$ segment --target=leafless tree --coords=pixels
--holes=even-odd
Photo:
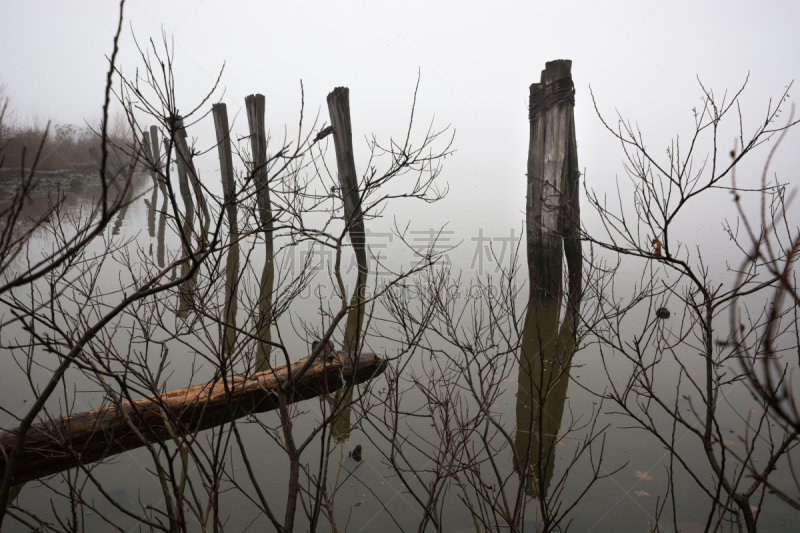
[[[631,427],[647,432],[669,452],[668,482],[664,496],[655,507],[659,518],[668,504],[677,531],[676,472],[687,474],[709,499],[705,531],[718,531],[727,525],[756,532],[760,505],[777,464],[786,460],[797,442],[798,430],[788,424],[777,430],[769,424],[779,412],[763,395],[745,417],[733,391],[750,370],[746,367],[756,360],[755,346],[761,349],[771,336],[769,324],[796,323],[791,312],[778,311],[766,301],[781,277],[747,247],[749,237],[760,233],[742,234],[736,224],[723,221],[725,232],[744,254],[741,265],[721,273],[711,266],[701,243],[692,243],[679,226],[691,218],[691,211],[728,192],[738,198],[749,195],[782,196],[782,188],[766,181],[746,186],[731,179],[737,164],[758,146],[797,123],[775,124],[788,95],[786,91],[749,136],[745,133],[738,101],[744,88],[720,100],[701,84],[704,105],[694,111],[695,129],[687,144],[677,139],[668,147],[665,161],[651,153],[638,126],[620,118],[615,128],[603,119],[603,124],[621,142],[629,185],[618,184],[614,203],[590,189],[586,193],[602,224],[601,231],[583,228],[583,239],[641,268],[641,275],[625,298],[612,279],[619,274],[619,263],[607,267],[602,256],[595,262],[598,272],[603,269],[608,273],[594,284],[587,297],[599,309],[602,320],[588,326],[608,374],[608,390],[597,393],[616,406],[618,413],[631,420]],[[739,149],[729,155],[721,150],[723,123],[730,117],[735,123],[738,111]],[[705,459],[702,472],[693,466],[692,457],[699,455]],[[677,429],[688,432],[691,442],[678,443]],[[730,329],[724,317],[727,310],[737,319]],[[621,354],[628,363],[627,368],[614,360]],[[747,372],[738,372],[736,363],[744,361]],[[697,156],[704,145],[710,148],[707,156]],[[733,429],[723,420],[738,419]],[[796,351],[797,342],[782,345]],[[738,442],[728,433],[739,432]]]

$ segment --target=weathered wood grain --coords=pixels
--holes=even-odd
[[[253,177],[257,193],[257,202],[259,210],[259,219],[264,233],[265,247],[265,263],[262,273],[258,306],[259,312],[257,326],[260,341],[257,348],[256,360],[257,370],[265,370],[270,366],[271,348],[272,295],[274,288],[274,249],[273,220],[267,169],[267,148],[265,120],[265,98],[263,94],[255,94],[246,96],[245,101],[249,128],[251,149],[253,161]]]
[[[227,213],[230,233],[234,235],[238,235],[237,207],[236,209],[235,189],[229,125],[227,111],[227,107],[225,103],[217,103],[212,106],[212,112],[214,119],[217,145],[220,163],[220,171],[224,197],[224,203]]]
[[[301,359],[291,365],[291,370],[284,365],[246,377],[228,379],[228,395],[221,380],[167,392],[157,397],[149,397],[122,404],[125,417],[115,405],[34,425],[30,428],[13,482],[17,484],[57,473],[75,467],[77,463],[90,464],[144,445],[137,432],[150,442],[165,442],[171,440],[170,431],[179,436],[214,427],[250,414],[278,409],[278,388],[288,380],[290,370],[294,375],[307,360]],[[288,392],[290,402],[296,402],[334,391],[345,381],[364,382],[383,372],[386,362],[369,352],[351,358],[341,351],[331,360],[318,359]],[[4,451],[0,459],[0,467],[5,468],[5,459],[13,446],[16,430],[0,433],[0,445]],[[126,416],[136,431],[126,421]]]
[[[364,313],[364,304],[368,271],[368,262],[365,239],[365,228],[357,175],[354,161],[349,100],[349,89],[345,87],[337,87],[328,95],[327,100],[333,131],[339,182],[345,210],[345,221],[348,226],[349,235],[356,257],[358,268],[357,282],[350,302],[351,308],[348,314],[343,349],[355,351],[361,338],[361,329]]]

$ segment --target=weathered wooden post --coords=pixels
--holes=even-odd
[[[357,354],[361,340],[361,329],[364,317],[368,268],[364,220],[354,159],[349,101],[349,89],[345,87],[337,87],[328,95],[327,100],[333,133],[335,147],[340,190],[344,202],[345,222],[356,257],[358,270],[356,283],[351,300],[345,330],[343,349],[353,356]],[[347,385],[337,393],[331,402],[333,407],[345,405],[341,415],[334,421],[332,432],[339,439],[347,438],[350,431],[350,405],[353,389],[352,385]]]
[[[351,308],[348,315],[343,349],[356,353],[360,339],[364,312],[363,302],[365,298],[368,268],[364,222],[353,151],[349,101],[349,89],[345,87],[337,87],[328,95],[327,100],[333,130],[339,181],[345,209],[345,221],[356,257],[358,269],[357,281],[351,301]]]
[[[192,199],[188,176],[189,172],[188,166],[191,160],[186,141],[186,133],[184,128],[182,119],[178,119],[175,137],[178,173],[179,190],[185,207],[185,220],[188,221],[192,220],[194,215],[194,203]]]
[[[572,217],[579,216],[577,154],[574,129],[574,86],[571,79],[571,60],[558,60],[547,63],[540,82],[531,85],[529,113],[530,123],[530,140],[528,162],[528,196],[526,206],[527,247],[532,300],[542,297],[562,298],[562,258],[566,246],[570,273],[570,294],[578,295],[580,291],[580,257],[580,241],[575,247],[580,223]]]
[[[265,119],[265,97],[261,94],[256,94],[245,97],[246,109],[249,127],[254,181],[257,193],[257,202],[259,210],[259,220],[264,233],[265,247],[265,261],[261,280],[259,302],[259,312],[257,326],[259,340],[256,357],[256,369],[260,371],[269,367],[271,352],[271,321],[272,295],[274,288],[274,264],[273,223],[270,194],[267,171],[267,153]]]
[[[175,140],[177,159],[179,189],[185,208],[184,220],[182,225],[183,233],[182,245],[184,254],[188,253],[188,249],[192,246],[192,238],[194,234],[194,214],[195,210],[190,188],[189,178],[191,159],[186,140],[187,135],[183,126],[183,121],[179,118],[176,124]],[[188,316],[193,304],[194,280],[190,279],[179,286],[179,300],[178,315],[184,318]],[[190,267],[188,262],[183,262],[181,268],[181,278],[188,273]]]
[[[574,87],[571,76],[571,60],[558,60],[547,63],[539,82],[530,85],[530,141],[528,158],[526,214],[527,249],[530,289],[529,300],[521,344],[517,406],[516,464],[520,476],[528,475],[528,493],[540,498],[546,495],[553,468],[554,435],[559,431],[568,382],[567,376],[575,349],[575,339],[581,293],[581,277],[582,261],[580,235],[579,176],[574,118]],[[563,255],[566,255],[568,272],[568,305],[564,322],[560,323],[562,294]]]
[[[153,186],[157,187],[158,182],[156,170],[154,166],[155,164],[151,142],[151,138],[150,133],[146,130],[142,130],[142,143],[144,151],[146,166],[151,176],[153,182]]]
[[[224,194],[224,210],[226,208],[232,244],[227,250],[224,316],[224,325],[222,331],[221,345],[223,357],[228,361],[233,351],[236,338],[236,316],[238,308],[239,250],[239,246],[235,238],[238,234],[237,211],[230,136],[226,104],[219,103],[212,106],[220,164],[220,171]]]
[[[179,180],[180,178],[180,166],[182,162],[186,177],[194,192],[199,211],[198,216],[201,220],[201,241],[204,243],[210,220],[208,207],[203,193],[198,174],[194,166],[191,153],[187,141],[187,135],[182,118],[179,117],[177,121],[177,129],[175,137],[176,149],[179,168]],[[184,198],[184,202],[186,202],[186,197],[182,188],[181,193]]]
[[[153,162],[158,160],[154,158],[151,142],[151,133],[146,130],[142,132],[142,142],[147,165],[153,182],[153,189],[148,207],[148,232],[151,238],[155,236],[155,214],[158,197],[159,180]],[[150,129],[152,133],[153,128]],[[157,136],[157,128],[156,133]]]
[[[158,197],[158,187],[154,186],[152,190],[151,196],[150,200],[144,200],[148,208],[148,233],[151,238],[155,237],[155,215],[157,207]]]
[[[154,165],[154,172],[153,176],[155,181],[158,182],[158,175],[160,172],[162,167],[161,158],[160,144],[158,127],[154,125],[150,125],[150,136],[152,156]]]
[[[165,235],[168,204],[168,197],[165,192],[160,213],[157,238],[157,258],[158,266],[162,268],[165,266]]]
[[[229,127],[226,104],[222,103],[212,105],[212,112],[214,119],[218,151],[220,162],[220,171],[224,195],[224,206],[227,212],[230,233],[234,236],[238,234],[237,212],[235,194],[235,188]]]

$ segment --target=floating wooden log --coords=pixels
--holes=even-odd
[[[228,379],[228,395],[222,380],[162,393],[159,398],[149,397],[122,404],[122,412],[114,405],[33,425],[28,431],[13,483],[26,482],[76,467],[78,463],[89,464],[109,458],[117,454],[144,446],[143,438],[150,442],[168,442],[172,434],[180,436],[217,426],[248,415],[277,409],[279,405],[277,390],[287,382],[289,375],[285,364],[250,376]],[[361,383],[383,372],[386,362],[372,353],[362,353],[358,358],[348,357],[345,352],[339,352],[330,360],[317,359],[287,393],[289,402],[296,402],[336,391],[343,381]],[[3,450],[0,465],[3,469],[16,437],[16,429],[0,434],[0,444]],[[295,376],[308,358],[291,363],[291,372]]]

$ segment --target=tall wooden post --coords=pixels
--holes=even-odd
[[[571,76],[571,60],[558,60],[547,63],[541,77],[540,83],[531,85],[529,106],[531,129],[528,168],[528,194],[526,220],[528,235],[527,245],[532,299],[547,296],[560,299],[562,294],[562,258],[564,251],[564,229],[577,230],[576,222],[567,220],[569,214],[580,212],[577,208],[577,168],[577,152],[573,153],[574,137],[574,87]],[[570,200],[574,200],[575,206],[567,201],[569,191],[575,191]],[[567,266],[581,268],[574,262],[574,248],[570,253],[573,258],[572,264]]]
[[[238,236],[238,226],[230,135],[226,104],[220,103],[212,105],[220,165],[220,171],[224,195],[224,208],[227,212],[228,223],[231,236]],[[239,252],[239,243],[232,239],[232,243],[227,252],[224,315],[224,325],[222,329],[221,347],[225,365],[229,362],[233,353],[236,336],[236,317],[238,306]]]
[[[551,436],[558,433],[568,385],[567,376],[575,349],[575,339],[581,293],[581,277],[582,261],[580,236],[579,177],[574,117],[574,87],[571,76],[571,60],[558,60],[547,63],[539,82],[530,85],[530,140],[528,160],[526,213],[527,251],[530,287],[530,294],[521,345],[517,411],[516,459],[519,476],[527,476],[528,493],[539,498],[545,498],[553,470],[555,439]],[[560,323],[562,298],[562,257],[566,255],[568,271],[568,305],[564,322]]]
[[[354,159],[349,101],[349,89],[345,87],[337,87],[328,95],[327,100],[333,133],[336,155],[339,184],[344,203],[345,219],[351,243],[356,256],[358,271],[356,283],[350,302],[351,307],[348,313],[343,348],[352,356],[358,353],[359,345],[362,341],[362,334],[361,330],[364,317],[368,268],[364,220]],[[349,437],[351,423],[350,418],[353,387],[349,384],[335,394],[330,401],[332,408],[342,408],[342,414],[335,419],[331,433],[338,439],[343,440]]]
[[[178,118],[175,137],[179,182],[179,188],[185,208],[185,213],[182,227],[186,241],[182,243],[184,254],[188,254],[188,247],[192,246],[192,238],[194,234],[194,214],[195,210],[190,188],[189,179],[191,160],[182,119]],[[189,279],[179,286],[179,298],[178,315],[182,318],[188,317],[193,306],[193,294],[195,286],[194,279]],[[181,278],[189,272],[190,267],[188,262],[183,262],[181,268]]]
[[[168,205],[168,197],[165,192],[160,213],[157,237],[157,258],[158,266],[162,268],[165,266],[165,235],[167,215]],[[165,187],[163,183],[161,187]]]
[[[227,212],[230,233],[234,235],[238,234],[237,212],[235,198],[235,188],[229,127],[226,104],[222,103],[212,105],[212,112],[214,119],[218,151],[220,163],[220,171],[224,195],[224,205]]]
[[[353,152],[352,135],[349,102],[349,89],[345,87],[337,87],[328,95],[327,100],[334,138],[339,182],[345,210],[345,221],[356,257],[358,268],[357,282],[351,301],[351,308],[348,315],[343,349],[356,353],[361,337],[361,326],[363,321],[365,296],[368,270],[364,221]]]
[[[178,119],[177,124],[177,129],[175,137],[178,172],[179,189],[184,205],[186,213],[185,218],[186,222],[192,220],[194,215],[194,203],[192,199],[188,176],[189,172],[188,165],[191,164],[191,158],[186,140],[187,135],[184,128],[182,119]]]
[[[245,100],[250,136],[251,149],[253,161],[253,177],[256,189],[260,223],[264,232],[265,246],[265,262],[261,280],[259,303],[259,312],[257,326],[259,340],[256,357],[256,368],[258,372],[270,367],[271,345],[271,321],[272,295],[274,288],[274,261],[273,224],[270,194],[267,171],[267,152],[265,121],[265,97],[261,94],[248,95]]]

